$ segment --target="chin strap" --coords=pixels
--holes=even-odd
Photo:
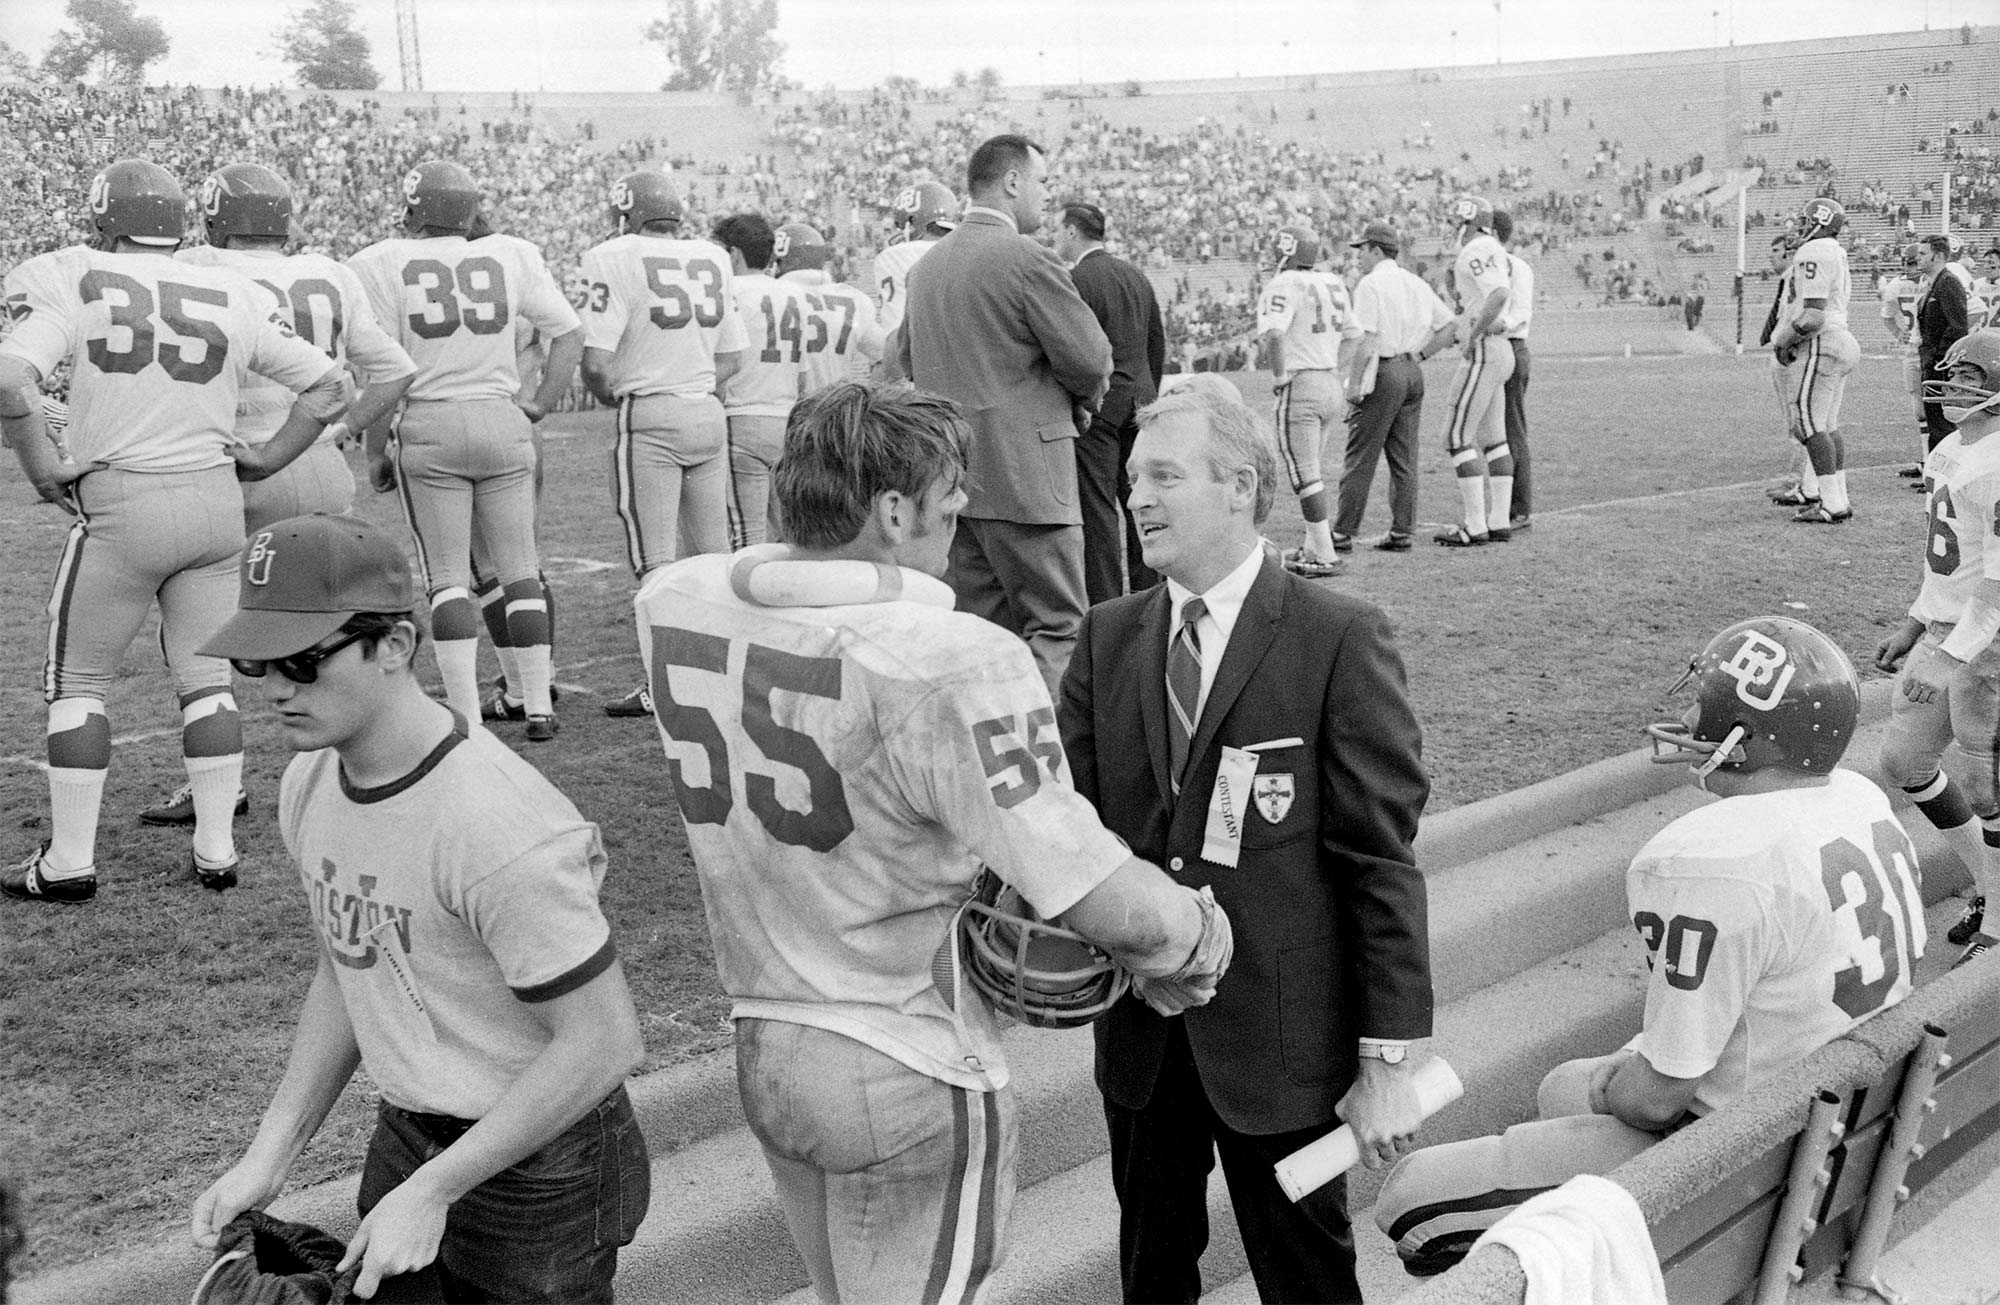
[[[1738,723],[1717,745],[1707,758],[1693,766],[1694,774],[1702,781],[1727,762],[1746,737],[1747,731]]]

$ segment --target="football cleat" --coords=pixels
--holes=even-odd
[[[44,875],[45,856],[50,844],[45,841],[22,861],[0,869],[0,894],[23,900],[68,904],[86,901],[95,896],[97,881],[93,866],[80,875],[59,879],[49,879]]]
[[[1528,515],[1510,518],[1508,529],[1514,533],[1526,532],[1532,528],[1532,520]]]
[[[481,720],[489,722],[524,722],[529,719],[524,702],[509,701],[504,683],[497,682],[489,688],[487,697],[481,703]]]
[[[1852,508],[1839,512],[1834,512],[1826,508],[1823,503],[1814,502],[1800,509],[1792,518],[1794,523],[1831,525],[1846,522],[1854,516]]]
[[[1818,496],[1806,495],[1798,485],[1792,485],[1780,490],[1768,494],[1769,501],[1775,506],[1796,508],[1817,505],[1822,501]]]
[[[559,724],[557,718],[551,714],[541,716],[529,716],[527,720],[526,739],[531,742],[545,742],[555,739],[559,731]]]
[[[179,245],[185,234],[185,196],[179,182],[164,168],[145,159],[118,160],[96,174],[88,194],[88,206],[103,249],[110,250],[121,237],[142,245],[169,248]]]
[[[1968,944],[1975,935],[1982,931],[1984,897],[1973,897],[1967,901],[1960,918],[1948,929],[1947,938],[1952,945],[1962,946]]]
[[[1982,932],[1972,934],[1970,942],[1965,951],[1955,960],[1950,968],[1954,970],[1978,959],[1996,946],[2000,946],[2000,940]]]
[[[217,170],[203,182],[198,199],[208,244],[226,249],[229,236],[288,237],[294,208],[293,194],[289,183],[272,169],[255,163],[232,163]]]
[[[650,716],[655,714],[649,688],[642,685],[627,695],[617,700],[605,704],[603,710],[608,717],[631,718]]]
[[[666,174],[655,170],[642,170],[622,176],[612,187],[611,214],[615,229],[620,235],[642,230],[648,222],[663,221],[679,224],[684,218],[684,206],[672,181]]]
[[[1488,537],[1491,542],[1502,543],[1511,541],[1512,535],[1512,529],[1508,527],[1489,527]]]
[[[1330,532],[1333,549],[1338,554],[1352,553],[1354,546],[1354,539],[1352,535],[1337,531]]]
[[[1912,464],[1898,469],[1898,476],[1908,479],[1922,478],[1923,472],[1921,464]]]
[[[1657,721],[1644,730],[1654,741],[1654,762],[1692,764],[1699,778],[1719,770],[1744,773],[1775,766],[1816,774],[1828,774],[1839,762],[1853,736],[1859,712],[1859,683],[1851,661],[1831,639],[1808,624],[1786,617],[1760,617],[1732,624],[1706,643],[1668,692],[1669,700],[1692,694],[1692,703],[1677,719]]]
[[[1376,550],[1387,552],[1409,552],[1413,547],[1413,537],[1406,533],[1391,531],[1373,545]]]
[[[418,165],[405,176],[403,183],[404,225],[411,232],[431,230],[462,234],[471,230],[484,197],[471,173],[458,163],[434,159]]]
[[[238,883],[239,857],[231,857],[227,863],[219,866],[207,866],[198,854],[190,848],[189,863],[194,877],[203,888],[219,892],[235,887]]]
[[[1303,548],[1286,550],[1280,562],[1285,570],[1308,579],[1328,578],[1344,574],[1346,570],[1346,562],[1337,555],[1327,560],[1309,556]]]
[[[195,811],[191,784],[183,784],[168,796],[140,813],[139,819],[145,824],[157,826],[189,826],[195,823]],[[233,811],[236,816],[246,815],[249,809],[247,793],[239,789]]]
[[[1434,542],[1447,547],[1466,548],[1486,545],[1490,537],[1486,534],[1472,534],[1462,523],[1439,532],[1433,536]]]

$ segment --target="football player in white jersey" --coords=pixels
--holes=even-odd
[[[294,207],[290,184],[263,164],[239,163],[222,166],[204,181],[197,202],[208,243],[178,250],[177,261],[235,270],[272,292],[298,336],[356,372],[364,385],[348,413],[298,458],[267,479],[243,485],[246,534],[254,534],[274,521],[315,513],[342,515],[352,509],[356,484],[343,452],[347,430],[363,430],[390,412],[410,386],[416,367],[405,351],[384,333],[352,271],[322,254],[286,254]],[[278,430],[295,396],[278,384],[253,377],[239,395],[234,439],[251,444],[267,442]],[[181,826],[194,823],[192,786],[184,785],[139,814],[145,824]],[[237,815],[247,811],[247,795],[238,795]]]
[[[1927,456],[1924,469],[1931,502],[1920,591],[1902,626],[1879,645],[1874,658],[1879,670],[1902,673],[1881,758],[1884,776],[1903,786],[1926,817],[1948,836],[1975,878],[1973,901],[1948,936],[1954,944],[1970,944],[1965,960],[1993,945],[1995,934],[1983,929],[1983,907],[2000,888],[2000,693],[2000,532],[2000,347],[2000,328],[1967,333],[1947,351],[1943,364],[1948,379],[1927,384],[1925,400],[1946,405],[1946,418],[1958,425]],[[1966,758],[1963,789],[1941,769],[1942,754],[1955,741]]]
[[[789,426],[776,490],[792,543],[688,559],[654,574],[638,595],[637,614],[670,775],[698,872],[722,984],[733,1002],[741,1100],[820,1300],[977,1302],[1004,1257],[1018,1124],[995,1014],[970,958],[981,937],[959,929],[983,862],[1040,915],[1097,944],[1137,976],[1141,995],[1165,1011],[1203,1003],[1227,961],[1229,920],[1212,902],[1131,855],[1070,784],[1049,696],[1026,646],[988,621],[955,611],[944,574],[962,494],[967,423],[950,401],[900,386],[841,383],[802,402]],[[1056,940],[1022,913],[1008,924],[1033,948]],[[1081,1017],[1110,1003],[1093,982]],[[795,579],[764,586],[763,573],[790,568]]]
[[[155,163],[135,159],[116,162],[95,177],[89,197],[101,248],[70,247],[27,260],[5,278],[13,328],[0,346],[0,426],[40,496],[76,516],[55,575],[44,677],[52,837],[20,863],[0,870],[0,892],[30,900],[79,903],[96,893],[95,836],[113,741],[104,703],[122,657],[156,601],[161,613],[160,641],[177,691],[194,816],[191,864],[196,881],[219,891],[238,881],[231,819],[241,790],[242,736],[227,663],[195,652],[236,609],[237,585],[231,556],[244,545],[242,482],[264,478],[304,452],[352,398],[344,370],[325,353],[298,338],[265,291],[234,271],[178,263],[170,255],[183,237],[186,199],[178,182]],[[299,395],[274,435],[262,444],[232,442],[240,396],[252,371]],[[49,439],[38,385],[65,360],[72,369],[67,459]]]
[[[1337,575],[1344,567],[1338,552],[1352,549],[1351,537],[1333,538],[1329,521],[1328,496],[1321,472],[1327,435],[1343,417],[1346,406],[1341,381],[1346,357],[1341,346],[1363,334],[1353,318],[1346,286],[1337,276],[1315,269],[1321,251],[1318,236],[1305,226],[1286,226],[1275,238],[1279,266],[1258,298],[1257,337],[1267,356],[1275,394],[1275,426],[1286,472],[1299,501],[1306,532],[1303,546],[1284,553],[1284,566],[1311,579]]]
[[[873,302],[859,288],[834,281],[825,266],[833,251],[820,232],[806,223],[787,223],[774,234],[774,257],[780,281],[802,289],[815,318],[807,343],[805,392],[809,394],[839,381],[866,379],[883,356],[884,334],[879,326]]]
[[[713,230],[716,241],[729,251],[735,276],[733,289],[748,341],[740,365],[722,386],[721,399],[727,416],[730,466],[729,528],[733,547],[763,542],[768,535],[771,474],[782,449],[786,419],[807,385],[806,346],[819,322],[801,287],[771,277],[776,232],[764,217],[741,212],[720,221]]]
[[[902,324],[905,308],[905,291],[909,270],[934,244],[955,228],[960,205],[950,188],[933,180],[913,184],[900,192],[891,210],[898,230],[895,241],[874,256],[873,275],[880,290],[877,297],[878,323],[886,338]]]
[[[1792,520],[1806,524],[1836,524],[1852,518],[1844,471],[1844,446],[1837,429],[1846,379],[1859,361],[1859,347],[1847,324],[1851,286],[1847,256],[1837,237],[1845,225],[1844,211],[1837,201],[1821,197],[1808,201],[1801,216],[1801,243],[1791,262],[1786,293],[1772,341],[1774,356],[1788,369],[1794,436],[1803,443],[1819,483],[1820,503],[1802,506]]]
[[[1791,398],[1793,387],[1792,369],[1773,352],[1768,371],[1785,430],[1791,459],[1786,482],[1767,495],[1773,505],[1795,509],[1820,502],[1819,484],[1805,446],[1798,435],[1798,424]],[[1760,346],[1769,345],[1777,329],[1789,295],[1794,242],[1789,235],[1782,233],[1772,238],[1769,253],[1771,269],[1776,275],[1775,293],[1758,342]]]
[[[378,242],[349,259],[378,316],[415,360],[419,370],[394,431],[394,461],[381,423],[368,432],[371,481],[379,492],[397,489],[417,547],[431,608],[434,649],[450,707],[471,722],[481,718],[476,670],[479,615],[472,597],[471,542],[475,529],[483,538],[505,592],[508,623],[520,669],[530,742],[555,738],[547,612],[534,533],[534,424],[558,403],[574,374],[583,348],[581,324],[533,244],[506,234],[467,240],[482,194],[469,172],[455,162],[431,161],[416,166],[403,180],[405,236]],[[551,341],[548,361],[535,398],[519,403],[514,323],[525,316]]]
[[[1446,430],[1446,444],[1461,499],[1463,521],[1433,536],[1436,542],[1453,548],[1510,540],[1513,464],[1506,438],[1504,392],[1514,366],[1514,353],[1504,334],[1503,315],[1509,302],[1511,271],[1508,255],[1493,234],[1493,205],[1482,197],[1460,196],[1451,206],[1459,243],[1452,277],[1460,311],[1458,336],[1462,361],[1456,377]]]
[[[1636,1037],[1611,1055],[1568,1061],[1549,1072],[1538,1089],[1539,1119],[1488,1137],[1423,1149],[1398,1163],[1377,1200],[1377,1219],[1412,1272],[1437,1273],[1463,1256],[1477,1236],[1528,1197],[1581,1173],[1604,1174],[1685,1123],[1723,1108],[1908,994],[1927,939],[1916,854],[1881,788],[1839,764],[1858,720],[1858,681],[1839,646],[1812,627],[1785,617],[1743,621],[1719,633],[1692,662],[1677,689],[1692,688],[1695,700],[1682,719],[1650,727],[1664,762],[1691,761],[1695,782],[1721,799],[1677,818],[1639,850],[1625,877],[1631,918],[1647,949],[1650,968],[1642,1027]]]
[[[683,203],[671,180],[662,172],[646,170],[624,175],[612,187],[611,210],[616,234],[583,255],[586,290],[583,375],[594,396],[618,412],[612,465],[615,506],[624,528],[629,562],[638,581],[675,559],[682,540],[693,554],[728,550],[728,423],[716,390],[739,368],[748,339],[736,298],[730,254],[710,240],[682,237]],[[608,714],[630,718],[651,713],[644,686],[605,707]]]

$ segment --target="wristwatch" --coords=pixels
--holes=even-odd
[[[1404,1042],[1395,1042],[1363,1039],[1358,1046],[1358,1052],[1361,1057],[1378,1059],[1389,1065],[1398,1065],[1404,1062],[1408,1053],[1408,1044]]]

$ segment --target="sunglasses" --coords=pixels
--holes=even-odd
[[[249,678],[263,678],[269,670],[275,670],[286,679],[300,685],[309,685],[317,682],[320,665],[340,650],[365,638],[377,637],[386,632],[379,629],[365,629],[348,633],[300,652],[279,658],[254,660],[231,658],[231,664],[238,673]]]

